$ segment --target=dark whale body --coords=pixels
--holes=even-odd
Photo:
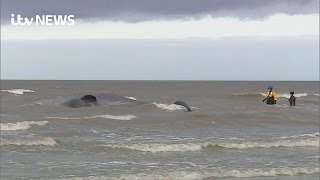
[[[139,101],[130,99],[125,97],[110,93],[105,93],[107,94],[100,94],[95,96],[93,95],[74,96],[70,98],[67,99],[63,104],[63,105],[71,108],[75,108],[86,107],[102,105],[107,106],[129,105],[137,105],[144,104],[144,102]]]
[[[146,104],[147,103],[141,101],[130,99],[126,97],[110,93],[106,93],[104,94],[93,95],[73,96],[68,98],[64,101],[63,105],[71,108],[74,108],[87,107],[103,105],[101,106],[118,106],[123,105],[127,106],[136,105]],[[192,111],[189,105],[182,101],[177,101],[173,104],[179,105],[184,107],[190,112]]]
[[[179,105],[185,107],[188,111],[189,112],[193,111],[191,109],[185,102],[181,101],[177,101],[173,104]]]
[[[95,96],[91,95],[86,95],[80,98],[80,99],[87,102],[97,102],[97,98]]]

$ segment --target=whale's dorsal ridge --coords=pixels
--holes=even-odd
[[[191,112],[192,111],[189,105],[182,101],[181,101],[177,100],[179,101],[174,102],[174,104],[179,105],[184,107],[189,111],[187,112]]]

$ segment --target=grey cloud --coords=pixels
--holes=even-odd
[[[263,18],[276,13],[295,14],[300,14],[319,13],[319,0],[1,0],[1,16],[2,24],[8,22],[12,13],[17,14],[21,14],[25,16],[32,16],[46,14],[62,14],[60,15],[74,14],[77,19],[92,20],[104,20],[119,21],[134,22],[150,20],[173,19],[186,19],[203,17],[207,15],[215,17],[231,17],[255,19],[258,18]]]

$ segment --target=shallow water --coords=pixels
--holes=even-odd
[[[165,179],[271,179],[319,179],[319,82],[280,82],[272,83],[280,96],[277,105],[269,106],[261,102],[269,82],[253,82],[159,81],[154,82],[150,81],[1,81],[1,179]],[[96,94],[111,93],[145,102],[145,104],[108,106],[102,99],[99,106],[76,108],[65,107],[62,102],[67,98],[83,94]],[[290,91],[295,91],[297,99],[297,107],[289,107],[287,98]],[[186,112],[184,108],[171,104],[177,100],[182,100],[192,107],[193,112]]]

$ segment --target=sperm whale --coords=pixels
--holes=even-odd
[[[129,105],[137,105],[144,104],[144,102],[131,99],[125,97],[110,93],[106,93],[104,94],[100,94],[95,96],[93,95],[74,96],[70,98],[69,98],[62,104],[64,105],[71,108],[87,107],[94,106],[102,105],[107,106]]]
[[[58,106],[63,106],[71,108],[91,107],[96,106],[105,106],[109,107],[120,106],[130,106],[146,104],[151,104],[146,102],[145,102],[114,94],[110,93],[101,93],[103,94],[91,95],[93,94],[79,95],[74,95],[62,98],[39,101],[38,103],[42,104]],[[173,103],[173,104],[181,106],[187,109],[188,113],[192,111],[189,105],[188,104],[180,100]]]
[[[179,105],[184,107],[189,111],[187,112],[191,112],[192,111],[190,107],[189,108],[189,104],[188,106],[185,102],[181,101],[177,101],[175,102],[174,103],[174,104]]]

